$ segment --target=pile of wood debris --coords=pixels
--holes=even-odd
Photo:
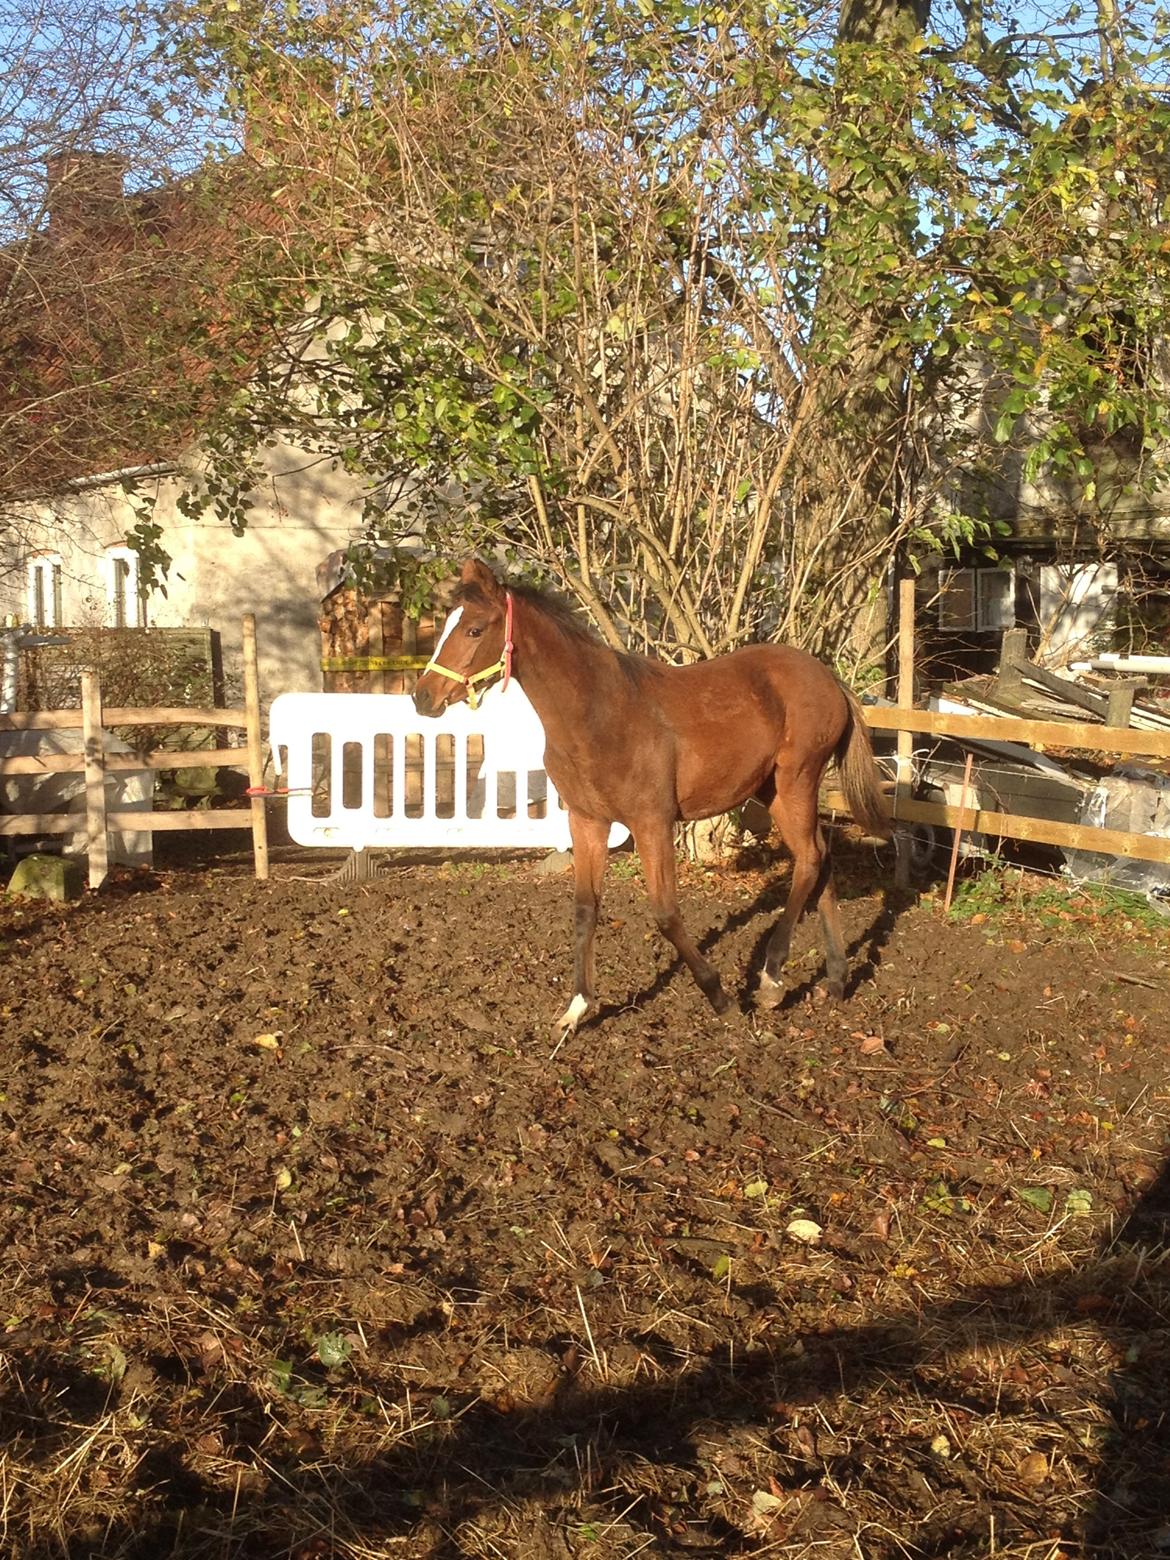
[[[1170,730],[1170,706],[1146,694],[1149,684],[1142,678],[1108,678],[1102,675],[1059,673],[1038,666],[1027,657],[1027,630],[1015,629],[1005,633],[999,670],[993,678],[972,678],[946,687],[947,695],[966,704],[975,712],[1047,720],[1068,720],[1148,730]],[[1149,767],[1159,767],[1152,759]]]

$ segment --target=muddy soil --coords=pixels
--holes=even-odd
[[[286,859],[259,885],[240,861],[130,876],[68,908],[9,902],[0,911],[0,1551],[19,1560],[53,1556],[508,1556],[528,1560],[585,1555],[1137,1556],[1170,1550],[1170,1333],[1164,1253],[1170,935],[1071,891],[968,885],[962,919],[893,893],[890,857],[855,847],[838,870],[853,980],[844,1006],[822,1000],[816,919],[798,930],[785,1006],[759,1015],[749,1001],[784,885],[782,865],[759,853],[729,869],[685,874],[683,912],[743,1005],[719,1021],[652,927],[628,857],[614,862],[599,942],[603,1012],[557,1048],[549,1026],[569,998],[571,881],[523,862],[390,867],[372,883],[339,883],[319,857]]]

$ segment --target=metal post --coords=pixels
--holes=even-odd
[[[968,804],[973,765],[973,755],[969,750],[966,756],[960,803],[960,818],[954,829],[943,908],[944,915],[949,913],[951,905],[962,834],[964,830],[962,818]]]

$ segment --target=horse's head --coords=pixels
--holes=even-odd
[[[436,717],[449,705],[467,700],[474,709],[486,685],[502,672],[505,685],[511,673],[512,602],[510,593],[503,589],[487,566],[475,559],[465,562],[454,598],[458,604],[448,619],[446,628],[417,684],[413,697],[417,714]]]

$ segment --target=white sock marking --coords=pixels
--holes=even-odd
[[[587,1011],[589,1007],[589,999],[579,992],[573,998],[565,1012],[558,1021],[558,1026],[566,1034],[575,1030],[581,1018]]]

